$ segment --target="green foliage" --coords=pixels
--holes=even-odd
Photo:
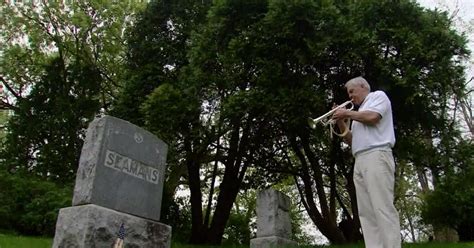
[[[1,82],[8,85],[7,96],[2,99],[14,106],[14,99],[28,95],[29,89],[44,73],[43,67],[49,63],[51,57],[59,57],[66,65],[71,61],[81,60],[86,64],[93,65],[103,78],[101,82],[101,106],[106,109],[117,91],[123,76],[123,70],[125,51],[124,30],[128,28],[134,20],[134,13],[143,8],[145,2],[135,1],[122,1],[114,2],[98,0],[78,1],[63,3],[48,1],[39,3],[19,2],[12,4],[3,4],[0,8],[0,19],[1,27],[0,38],[3,42],[1,47],[0,70]]]
[[[194,94],[192,94],[190,89],[183,91],[177,86],[165,83],[156,88],[153,92],[149,94],[146,101],[142,105],[141,111],[145,114],[147,127],[153,132],[158,133],[161,138],[167,141],[174,141],[179,137],[188,133],[190,116],[199,116],[199,112],[201,107]],[[156,107],[160,105],[160,109]]]
[[[474,157],[471,155],[474,148],[473,142],[461,142],[457,148],[458,160],[452,161],[465,164],[464,169],[452,174],[443,177],[433,192],[429,193],[426,197],[423,212],[424,221],[430,224],[436,224],[444,226],[449,226],[457,231],[461,241],[474,241],[474,183],[472,179],[474,178]]]
[[[397,169],[396,178],[398,178],[395,189],[395,204],[400,216],[401,229],[407,231],[402,233],[402,240],[413,242],[421,242],[429,240],[429,235],[433,234],[429,231],[430,227],[425,224],[422,220],[421,215],[423,200],[421,196],[422,194],[422,189],[418,186],[419,182],[416,172],[416,168],[412,164],[408,164],[401,159],[397,164]]]
[[[111,113],[116,116],[145,127],[169,144],[169,148],[167,181],[164,194],[164,206],[162,210],[162,214],[168,222],[178,224],[173,230],[188,231],[182,224],[174,221],[181,217],[170,215],[179,213],[174,210],[177,199],[173,199],[173,195],[183,178],[187,176],[185,154],[185,150],[189,148],[183,146],[183,139],[191,140],[195,137],[199,137],[199,131],[190,131],[191,126],[198,127],[197,121],[189,121],[190,117],[195,120],[199,118],[200,103],[195,99],[200,96],[195,87],[180,82],[179,72],[188,62],[186,55],[191,33],[202,21],[210,4],[210,1],[170,1],[165,0],[161,1],[152,1],[142,13],[138,16],[135,28],[128,33],[127,69],[127,80],[119,98]],[[201,213],[197,206],[192,204],[196,211]],[[193,159],[198,163],[198,158]],[[206,235],[200,235],[201,239]]]
[[[184,0],[174,1],[162,0],[150,2],[144,11],[139,14],[133,28],[127,34],[128,39],[127,60],[127,73],[126,82],[112,111],[115,116],[123,118],[142,126],[145,120],[140,109],[147,96],[159,86],[166,83],[174,85],[179,81],[179,70],[189,62],[186,56],[191,32],[202,22],[210,1],[194,1]]]
[[[71,205],[72,185],[58,185],[33,176],[25,175],[13,175],[0,169],[0,203],[0,229],[10,230],[14,230],[22,234],[31,235],[43,235],[50,236],[54,235],[56,221],[59,209]]]
[[[12,172],[32,172],[37,175],[48,177],[61,182],[73,182],[83,141],[84,130],[97,112],[100,106],[97,97],[100,87],[100,74],[92,67],[83,65],[79,63],[65,67],[61,60],[55,58],[45,70],[45,75],[33,87],[29,95],[24,99],[20,99],[17,104],[18,109],[10,119],[8,125],[8,132],[1,155],[4,160],[2,165]]]
[[[353,207],[354,198],[349,153],[337,140],[331,143],[321,130],[309,130],[306,119],[326,112],[334,102],[343,102],[347,97],[342,85],[350,77],[365,75],[374,90],[384,89],[392,100],[397,137],[401,145],[396,148],[400,158],[412,162],[421,155],[418,148],[426,148],[432,152],[449,154],[447,149],[438,150],[418,145],[421,140],[428,139],[428,143],[442,136],[442,130],[450,128],[449,104],[454,95],[464,91],[462,59],[467,56],[466,39],[454,31],[446,14],[422,9],[412,1],[300,1],[286,2],[269,0],[265,1],[214,1],[210,7],[207,1],[199,3],[160,1],[153,2],[141,16],[129,39],[127,83],[116,106],[117,115],[144,126],[169,143],[173,158],[170,171],[186,168],[186,173],[179,174],[190,184],[194,238],[200,243],[210,233],[217,238],[211,242],[219,242],[223,227],[212,230],[209,219],[218,216],[231,217],[230,210],[239,188],[262,188],[279,180],[282,172],[291,172],[296,178],[303,201],[318,228],[334,243],[354,242],[361,238]],[[212,206],[213,214],[209,215],[203,207],[203,194],[209,193],[212,200],[212,178],[221,179],[216,203]],[[337,219],[341,216],[348,217],[352,229],[345,233],[338,226]],[[242,226],[238,217],[234,226]]]
[[[0,110],[0,143],[3,143],[6,135],[5,129],[6,131],[6,124],[8,123],[9,117],[9,111],[7,110]]]
[[[172,238],[173,242],[182,242],[184,243],[188,241],[191,231],[191,213],[189,201],[189,197],[175,197],[169,204],[168,209],[164,212],[166,215],[162,217],[163,222],[172,227],[173,233]]]
[[[97,0],[62,3],[47,1],[39,3],[26,3],[4,4],[0,7],[0,17],[1,27],[0,38],[3,42],[0,48],[0,79],[5,88],[1,98],[4,107],[12,111],[12,117],[7,125],[8,132],[2,157],[6,160],[6,166],[12,170],[23,170],[64,181],[72,181],[79,156],[85,126],[96,113],[106,111],[119,87],[119,82],[123,79],[125,48],[124,31],[134,20],[134,13],[143,7],[144,3],[133,1],[122,1],[115,3]]]
[[[250,239],[256,237],[256,205],[257,191],[249,189],[242,192],[238,195],[235,201],[228,221],[226,227],[224,234],[224,239],[222,243],[224,245],[245,245],[250,243]]]
[[[224,237],[223,245],[232,245],[230,244],[239,245],[244,245],[249,243],[251,236],[251,232],[249,224],[250,224],[250,219],[245,218],[245,216],[239,213],[232,211],[226,226]]]

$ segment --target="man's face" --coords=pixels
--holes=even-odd
[[[350,99],[352,100],[353,104],[359,105],[363,102],[365,98],[368,94],[368,90],[361,85],[349,85],[347,88],[347,92]]]

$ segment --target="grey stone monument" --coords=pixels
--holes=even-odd
[[[251,239],[250,242],[250,248],[264,248],[287,247],[297,247],[297,243],[291,240],[292,231],[291,228],[291,221],[289,212],[291,203],[289,197],[278,191],[270,189],[259,192],[257,199],[257,238]]]
[[[58,217],[53,247],[79,247],[147,247],[170,248],[171,227],[159,222],[166,161],[167,145],[151,133],[126,121],[110,116],[105,116],[92,121],[88,128],[79,163],[73,199],[71,207],[61,209]],[[121,240],[122,244],[117,246],[113,244]]]

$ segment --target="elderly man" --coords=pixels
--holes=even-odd
[[[355,105],[360,106],[357,112],[344,109],[340,109],[335,112],[332,118],[336,120],[340,130],[344,131],[348,128],[343,121],[348,118],[352,119],[351,131],[344,136],[344,141],[351,146],[352,153],[355,158],[354,181],[356,189],[357,203],[366,248],[401,248],[400,226],[398,213],[394,206],[394,181],[395,165],[391,149],[395,143],[391,104],[390,100],[383,91],[371,92],[369,83],[362,76],[349,80],[345,85],[349,97]]]

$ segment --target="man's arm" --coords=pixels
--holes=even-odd
[[[367,125],[374,125],[378,123],[382,117],[379,113],[373,111],[365,110],[363,111],[346,111],[347,118],[363,123]],[[336,115],[337,111],[335,114]]]
[[[333,114],[332,118],[338,121],[343,120],[348,118],[365,124],[368,125],[374,125],[378,123],[382,117],[379,113],[372,111],[367,110],[361,111],[352,111],[345,109],[339,109]]]
[[[372,111],[364,110],[366,111],[352,111],[345,109],[339,109],[333,114],[332,118],[336,120],[340,131],[343,132],[349,127],[344,123],[344,119],[348,118],[368,125],[374,125],[378,123],[382,117],[379,113]],[[352,144],[352,134],[350,130],[343,138],[346,143],[350,145]]]

